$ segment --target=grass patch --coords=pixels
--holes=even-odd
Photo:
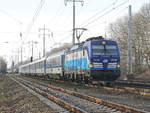
[[[8,92],[7,94],[3,93],[2,91],[0,94],[0,102],[6,102],[10,100],[13,96],[12,94]]]

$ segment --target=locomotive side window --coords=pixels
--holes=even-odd
[[[85,51],[83,49],[83,56],[85,56]]]

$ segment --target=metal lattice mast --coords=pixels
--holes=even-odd
[[[75,42],[75,23],[76,25],[75,16],[75,11],[76,5],[75,7],[76,2],[80,2],[83,7],[83,5],[84,1],[82,0],[64,0],[65,5],[67,5],[67,2],[73,2],[73,34],[72,43],[74,46]]]
[[[41,34],[39,34],[39,36],[43,36],[43,57],[45,57],[46,50],[45,49],[45,40],[46,36],[50,37],[50,33],[49,35],[50,30],[47,28],[45,28],[45,24],[43,28],[39,28],[39,32],[44,32]]]
[[[131,9],[131,5],[129,5],[129,14],[128,27],[128,73],[130,76],[133,72],[132,65],[132,20]]]

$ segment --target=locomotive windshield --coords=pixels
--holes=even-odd
[[[97,45],[92,45],[92,51],[94,56],[99,55],[118,55],[117,50],[117,46],[115,45],[101,45],[95,44]]]
[[[115,45],[105,45],[106,53],[106,55],[117,55],[117,46]]]
[[[105,55],[105,52],[104,45],[92,45],[93,56],[94,55]]]

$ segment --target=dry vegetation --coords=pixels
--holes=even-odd
[[[13,81],[10,78],[6,77],[8,76],[0,75],[0,113],[54,113],[54,111],[45,104],[40,101],[38,101],[40,100],[28,92],[22,87],[17,84],[17,83]]]
[[[150,70],[150,31],[150,3],[144,5],[141,8],[136,14],[132,14],[132,38],[133,62],[133,70],[135,75],[139,74],[144,73],[149,70]],[[125,74],[126,75],[128,70],[127,69],[127,65],[124,64],[127,64],[127,49],[128,31],[128,15],[119,19],[115,22],[111,24],[110,23],[109,30],[110,37],[118,41],[119,45],[120,45],[121,55],[121,67],[123,74]]]
[[[139,74],[133,79],[142,81],[146,82],[150,82],[150,71],[147,71],[141,74]]]

